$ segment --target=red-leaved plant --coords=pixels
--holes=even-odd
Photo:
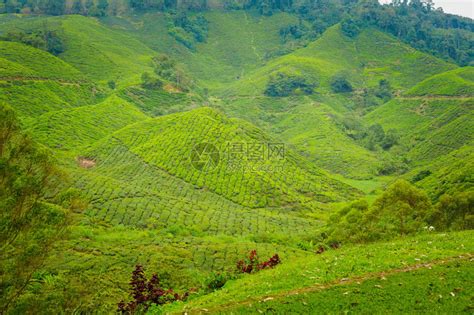
[[[248,259],[244,260],[237,261],[237,268],[239,272],[244,273],[250,273],[259,271],[265,269],[269,268],[273,268],[281,262],[278,254],[273,255],[269,260],[262,262],[259,261],[257,252],[256,250],[252,250],[249,255]]]
[[[118,305],[118,312],[125,314],[133,314],[139,310],[145,312],[153,304],[160,305],[179,300],[183,300],[188,296],[187,292],[182,295],[177,294],[171,289],[164,290],[160,285],[158,276],[154,273],[151,278],[147,280],[142,266],[138,264],[132,273],[132,277],[130,283],[131,295],[133,300],[127,303],[121,301]]]

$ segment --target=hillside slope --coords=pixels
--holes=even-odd
[[[131,104],[116,96],[111,96],[99,104],[50,112],[42,115],[36,118],[30,129],[36,140],[52,148],[69,151],[77,152],[82,146],[90,146],[95,142],[107,136],[113,132],[133,123],[149,118]]]
[[[47,112],[74,108],[80,106],[93,104],[103,99],[105,91],[95,83],[88,80],[81,72],[62,60],[42,50],[18,43],[0,41],[0,84],[0,99],[13,107],[22,121],[27,125],[37,117]]]
[[[160,117],[129,126],[113,134],[110,140],[105,139],[102,145],[113,139],[118,140],[134,155],[150,165],[155,166],[202,189],[209,190],[245,207],[256,208],[270,207],[311,209],[327,202],[346,199],[358,195],[357,191],[331,178],[277,141],[246,122],[230,119],[215,111],[208,108],[204,108],[187,112]],[[202,144],[210,144],[210,152],[204,147],[202,158],[211,158],[202,163],[193,150],[198,150]],[[97,148],[100,152],[101,142]]]
[[[135,16],[111,17],[101,20],[104,24],[137,38],[157,52],[165,53],[179,60],[194,79],[210,90],[214,90],[245,76],[251,71],[264,64],[268,55],[280,49],[282,45],[279,33],[280,28],[297,23],[297,17],[286,13],[276,13],[271,16],[262,16],[255,13],[242,11],[209,11],[197,14],[193,13],[187,13],[191,17],[198,15],[204,17],[208,22],[207,39],[202,42],[196,42],[193,50],[187,48],[170,35],[170,29],[173,24],[172,15],[163,13],[148,13]]]
[[[345,302],[344,295],[349,294],[356,300],[359,294],[376,295],[390,285],[387,279],[394,275],[406,272],[407,276],[403,278],[402,286],[407,290],[413,289],[412,294],[424,294],[415,291],[420,288],[412,281],[416,274],[410,273],[421,268],[431,268],[439,264],[443,265],[452,262],[457,266],[462,265],[464,272],[472,273],[472,266],[469,266],[469,259],[472,259],[473,244],[470,238],[473,232],[468,231],[460,233],[430,235],[421,235],[417,237],[401,239],[392,242],[348,247],[337,251],[329,251],[322,254],[301,260],[289,261],[274,269],[264,271],[229,282],[220,290],[208,295],[191,299],[187,302],[175,303],[166,307],[163,311],[168,313],[195,312],[226,313],[249,313],[270,311],[278,313],[284,312],[306,313],[319,297],[318,293],[323,295],[327,292],[323,307],[333,311]],[[330,294],[341,294],[337,287],[345,288],[341,298],[336,298]],[[463,296],[463,308],[468,302],[468,293]],[[365,281],[375,283],[375,293],[373,287],[365,286]],[[357,283],[359,290],[352,291],[351,283]],[[449,295],[449,292],[440,292],[441,288],[436,287],[437,294]],[[461,276],[456,283],[462,283],[466,278]],[[409,298],[403,294],[394,299]],[[452,300],[448,309],[457,305]],[[303,302],[293,301],[302,296]],[[410,299],[413,308],[417,303]],[[403,300],[400,304],[406,305],[407,301]],[[426,278],[433,277],[430,273]],[[383,309],[382,305],[378,310]]]
[[[90,79],[104,83],[110,80],[114,80],[120,86],[139,82],[141,74],[146,71],[152,72],[151,59],[155,52],[136,39],[122,32],[108,28],[93,18],[76,15],[68,15],[70,16],[50,17],[39,16],[35,17],[27,16],[19,16],[15,18],[0,17],[5,20],[0,26],[0,32],[6,33],[14,30],[30,31],[40,29],[46,25],[50,29],[56,31],[63,43],[65,50],[59,57],[80,71]],[[57,74],[62,73],[57,70]]]
[[[330,80],[335,74],[343,73],[355,88],[360,88],[377,85],[380,79],[388,79],[394,88],[404,90],[432,75],[456,68],[456,66],[424,53],[418,51],[390,36],[374,29],[364,29],[356,38],[349,38],[342,33],[338,24],[327,30],[322,36],[304,48],[270,61],[263,67],[233,85],[225,94],[249,95],[262,94],[269,76],[277,71],[313,77],[319,81],[321,86],[320,90],[324,92],[330,91]]]
[[[401,136],[401,142],[406,148],[409,158],[416,164],[423,164],[431,161],[454,150],[458,149],[464,145],[470,145],[473,140],[472,136],[474,116],[474,80],[472,67],[467,67],[439,74],[422,81],[411,89],[404,95],[398,97],[379,107],[364,117],[367,122],[381,124],[386,130],[395,129]]]

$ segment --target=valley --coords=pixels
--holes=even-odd
[[[472,311],[473,200],[474,68],[471,51],[460,44],[456,48],[468,57],[451,58],[443,52],[394,35],[376,23],[361,24],[356,35],[347,30],[348,17],[332,17],[329,4],[320,18],[309,18],[303,10],[274,8],[271,15],[251,6],[209,1],[208,9],[131,9],[119,1],[109,1],[105,14],[35,14],[8,12],[0,14],[1,197],[2,217],[2,294],[0,314],[115,313],[119,302],[130,300],[129,277],[139,264],[150,277],[155,272],[163,288],[191,294],[182,301],[154,302],[140,310],[138,303],[130,313],[352,313],[389,312],[468,313]],[[238,272],[235,265],[255,249],[263,260],[278,253],[279,265],[249,274]],[[462,27],[435,28],[432,32],[453,32],[474,42],[474,21],[464,17]],[[357,1],[353,2],[353,20],[365,6]],[[386,10],[377,1],[376,10]]]

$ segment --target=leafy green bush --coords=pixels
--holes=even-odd
[[[161,54],[153,58],[153,65],[155,73],[162,78],[166,80],[171,82],[182,90],[186,90],[190,89],[192,85],[192,81],[174,59],[165,54]]]
[[[330,83],[332,91],[336,93],[343,93],[352,92],[353,88],[351,84],[344,75],[338,74],[332,78],[331,83]]]
[[[272,75],[269,80],[265,91],[265,95],[273,97],[283,97],[288,96],[294,93],[300,92],[306,94],[312,94],[314,89],[317,87],[318,83],[313,81],[314,82],[309,82],[303,76],[291,75],[279,72],[276,75]]]
[[[355,37],[360,33],[360,29],[356,22],[356,21],[350,18],[345,18],[341,23],[341,29],[344,34],[349,37]]]
[[[214,291],[219,289],[223,287],[225,284],[231,277],[228,273],[224,272],[216,272],[218,273],[213,272],[208,278],[206,281],[206,286],[210,291]]]
[[[107,84],[108,84],[109,88],[111,88],[113,91],[116,87],[116,82],[112,80],[109,80]]]
[[[452,194],[446,194],[440,197],[439,201],[432,216],[430,223],[440,229],[455,230],[470,229],[474,229],[474,191],[471,191],[465,192],[460,192]]]
[[[203,15],[199,15],[190,17],[185,12],[181,12],[175,16],[174,16],[173,20],[174,26],[182,29],[188,33],[192,35],[197,42],[205,42],[207,38],[208,28],[208,22]]]
[[[141,79],[142,79],[142,83],[141,84],[143,88],[148,89],[158,89],[162,87],[163,85],[163,83],[159,78],[151,76],[148,72],[144,72],[146,73],[143,73]]]
[[[371,208],[365,200],[356,201],[345,207],[337,213],[330,217],[329,226],[327,233],[328,237],[328,242],[366,242],[391,239],[396,236],[411,234],[421,231],[423,226],[426,226],[428,220],[432,213],[432,206],[430,200],[425,192],[413,186],[405,180],[397,180],[379,197],[375,201]]]
[[[178,42],[182,44],[189,49],[193,50],[195,49],[192,36],[185,31],[185,30],[180,27],[173,27],[168,30],[169,35],[171,35]]]
[[[433,173],[429,170],[423,170],[419,172],[412,178],[411,182],[415,183],[422,180],[427,177],[431,175]]]
[[[56,56],[64,52],[65,48],[63,42],[61,38],[56,31],[46,30],[37,30],[33,31],[27,31],[29,32],[20,31],[8,32],[5,36],[0,36],[0,40],[18,42],[37,48],[47,51]]]
[[[375,95],[380,98],[385,102],[391,99],[392,97],[392,89],[389,81],[385,79],[383,79],[379,81],[379,85],[376,91],[375,90]]]

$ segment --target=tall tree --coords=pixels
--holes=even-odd
[[[62,175],[54,166],[45,149],[38,148],[31,139],[21,131],[12,109],[0,103],[0,251],[0,313],[6,312],[22,294],[36,272],[42,265],[55,241],[62,237],[68,219],[68,210],[60,205],[64,199],[65,194],[52,194],[53,191],[58,191],[56,184],[61,182]],[[70,200],[63,205],[71,206]]]

